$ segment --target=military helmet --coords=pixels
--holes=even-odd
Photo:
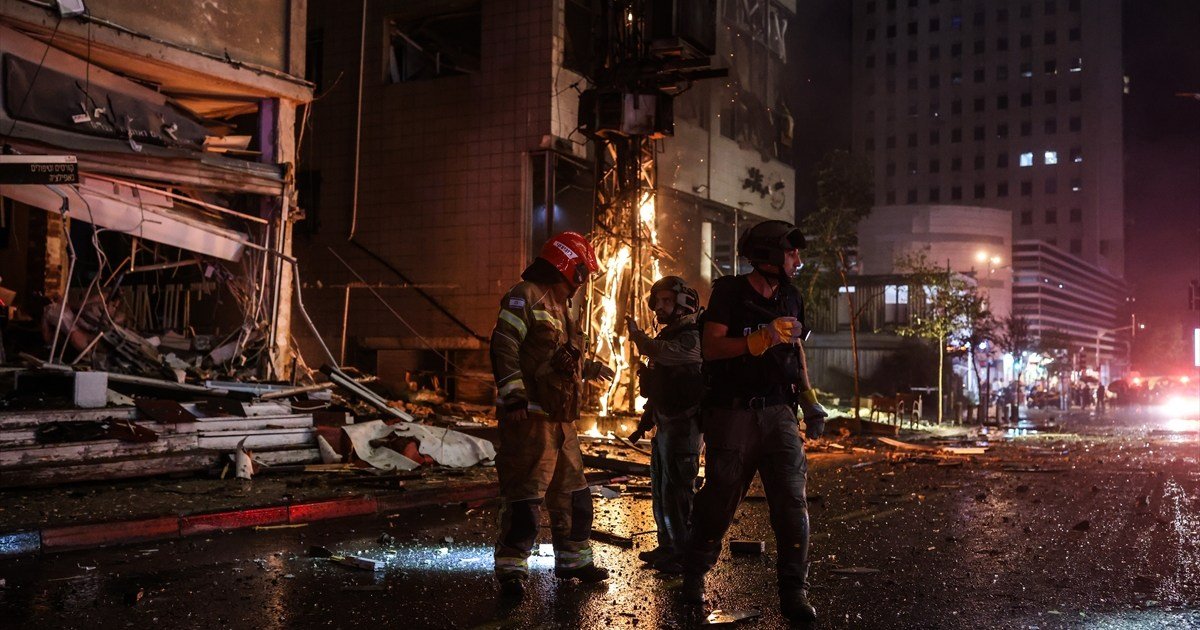
[[[680,314],[685,315],[699,312],[699,297],[696,290],[687,286],[682,277],[672,275],[664,277],[654,283],[650,290],[647,300],[648,308],[653,311],[655,307],[656,296],[660,291],[669,290],[676,294],[676,305],[682,309]]]
[[[757,224],[747,229],[742,235],[738,243],[739,255],[747,259],[752,263],[765,263],[783,267],[785,251],[805,248],[806,241],[800,229],[788,222],[780,220],[768,220]]]

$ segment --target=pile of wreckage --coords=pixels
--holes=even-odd
[[[459,404],[448,408],[454,415],[437,414],[432,407],[393,402],[369,387],[374,378],[355,378],[338,368],[327,369],[328,382],[305,386],[238,381],[209,380],[193,383],[112,372],[78,370],[22,355],[27,367],[0,367],[0,376],[9,389],[0,404],[0,488],[202,472],[249,479],[255,473],[365,468],[406,471],[433,465],[460,467],[490,464],[496,456],[492,442],[456,429],[487,431],[487,425]]]

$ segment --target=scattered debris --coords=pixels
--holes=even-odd
[[[865,575],[879,573],[881,569],[857,566],[852,566],[850,567],[841,567],[832,569],[831,573],[843,575]]]
[[[385,423],[382,419],[369,422],[341,426],[340,431],[348,436],[354,455],[377,469],[411,471],[425,464],[436,463],[452,467],[467,467],[494,461],[496,453],[495,448],[490,441],[441,427],[434,427],[408,422]],[[326,440],[326,444],[336,457],[340,445]]]
[[[618,490],[608,486],[596,485],[591,487],[591,493],[593,496],[597,496],[601,498],[610,499],[621,497],[621,492]]]
[[[299,523],[297,524],[287,524],[273,525],[255,526],[253,531],[267,531],[302,528],[307,527],[309,523]]]
[[[886,445],[905,450],[932,452],[939,450],[935,447],[914,444],[887,437],[878,437],[875,439]]]
[[[136,588],[138,589],[126,593],[126,603],[131,606],[139,603],[144,598],[145,594],[144,588]]]
[[[248,437],[244,437],[237,445],[234,460],[235,474],[236,478],[248,480],[252,479],[254,470],[253,469],[252,452],[245,450],[245,443]]]
[[[591,539],[600,542],[619,547],[629,549],[633,548],[633,543],[632,538],[622,536],[598,529],[593,529],[591,533]]]
[[[331,560],[344,566],[370,571],[378,571],[384,568],[384,562],[360,556],[331,556]]]
[[[708,626],[733,624],[745,620],[757,618],[761,616],[761,610],[753,607],[752,609],[727,611],[722,609],[715,609],[707,616],[703,624]]]
[[[957,455],[979,455],[984,454],[988,451],[988,447],[944,447],[940,450]]]
[[[378,584],[373,584],[371,585],[366,585],[346,586],[341,589],[342,592],[382,592],[387,590],[386,585]]]
[[[646,477],[650,477],[650,468],[648,464],[642,464],[635,462],[604,457],[599,457],[585,454],[583,457],[583,462],[585,466],[627,475],[632,475]]]
[[[319,558],[332,558],[335,554],[325,546],[314,545],[309,547],[308,552],[308,557]]]
[[[765,553],[766,548],[765,541],[735,540],[729,540],[729,550],[731,554],[748,555],[760,555]]]

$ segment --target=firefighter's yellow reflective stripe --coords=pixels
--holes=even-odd
[[[525,387],[522,379],[518,378],[500,387],[498,391],[498,396],[503,399],[504,398],[511,393],[518,390],[524,390]]]
[[[589,565],[593,562],[591,547],[587,547],[579,551],[574,552],[555,549],[555,566],[559,568],[571,569],[578,568]]]
[[[533,319],[549,323],[557,329],[561,331],[563,327],[562,323],[548,311],[542,310],[532,310]]]
[[[528,562],[526,558],[522,557],[506,556],[496,555],[494,559],[496,573],[509,573],[528,574]]]
[[[538,404],[534,402],[529,402],[526,410],[544,414],[546,413],[542,407]]]
[[[523,341],[527,333],[527,325],[516,315],[510,311],[503,309],[501,309],[499,313],[499,320],[508,324],[514,328],[518,333],[520,338],[518,341]]]

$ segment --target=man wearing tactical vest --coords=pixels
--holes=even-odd
[[[791,279],[800,266],[799,250],[804,247],[804,235],[790,223],[775,220],[762,222],[748,229],[739,240],[739,253],[754,266],[750,274],[722,277],[714,281],[709,305],[702,318],[702,350],[706,390],[702,411],[702,427],[706,451],[705,484],[696,496],[684,565],[685,574],[680,594],[690,604],[704,603],[704,575],[717,561],[726,532],[757,471],[763,483],[777,545],[777,570],[781,612],[792,621],[814,621],[817,615],[807,598],[807,563],[809,524],[805,493],[807,464],[797,417],[797,405],[802,412],[808,438],[820,437],[827,415],[810,387],[801,341],[804,336],[803,302]]]
[[[544,501],[550,516],[556,578],[593,582],[604,581],[609,572],[593,563],[590,541],[593,516],[592,498],[584,474],[577,430],[582,379],[612,379],[612,371],[606,366],[582,359],[582,335],[571,309],[571,298],[598,267],[592,245],[579,233],[565,232],[551,238],[517,284],[502,297],[497,323],[492,333],[490,351],[498,395],[500,446],[496,461],[501,497],[500,530],[494,553],[495,570],[503,598],[514,600],[524,597],[530,552],[538,534],[540,506]]]
[[[639,370],[640,392],[648,401],[641,422],[629,439],[636,443],[648,430],[655,429],[651,449],[652,506],[657,528],[658,548],[638,554],[640,558],[661,572],[682,573],[682,554],[695,491],[700,449],[699,414],[702,389],[700,335],[697,319],[699,308],[698,293],[677,276],[666,276],[654,284],[647,299],[661,329],[653,339],[640,329],[633,318],[627,318],[629,334],[640,354],[649,358],[650,365]]]

